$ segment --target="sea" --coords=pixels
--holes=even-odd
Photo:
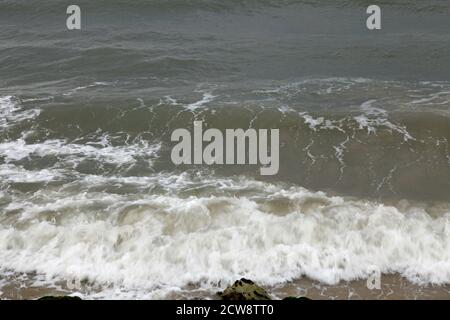
[[[319,299],[416,298],[450,298],[450,2],[446,0],[405,0],[377,1],[381,9],[381,30],[368,30],[366,9],[374,1],[358,0],[94,0],[0,0],[0,299],[32,299],[55,293],[77,295],[85,299],[215,299],[216,293],[243,276],[256,282],[277,298],[297,294]],[[202,121],[205,129],[279,129],[279,173],[263,176],[258,165],[175,165],[171,159],[173,131],[180,128],[192,130],[194,121]],[[81,9],[81,30],[67,30],[67,6],[75,4]],[[381,289],[366,289],[365,279],[381,274]]]

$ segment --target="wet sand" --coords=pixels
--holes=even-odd
[[[423,286],[415,284],[398,275],[382,275],[380,289],[368,289],[367,280],[354,281],[350,282],[341,282],[340,284],[333,286],[326,285],[306,279],[301,279],[285,285],[281,287],[272,289],[273,294],[281,298],[288,296],[305,296],[314,300],[410,300],[426,300],[430,299],[437,300],[445,300],[450,299],[450,285],[440,286],[435,286],[429,285]]]

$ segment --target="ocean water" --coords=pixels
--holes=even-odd
[[[69,32],[65,25],[67,1],[4,0],[0,2],[0,297],[12,282],[52,287],[71,280],[93,283],[97,290],[71,290],[88,298],[167,298],[193,287],[212,293],[241,276],[274,287],[304,277],[328,285],[366,278],[375,265],[382,273],[399,275],[418,285],[450,285],[450,76],[450,2],[443,0],[422,1],[404,0],[382,2],[382,31],[367,31],[365,9],[372,1],[217,0],[77,1],[82,10],[82,30]],[[261,176],[257,165],[174,166],[170,159],[172,131],[178,128],[192,128],[194,120],[201,120],[208,128],[280,129],[280,171],[275,176]]]

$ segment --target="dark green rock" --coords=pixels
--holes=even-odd
[[[38,299],[39,300],[58,300],[62,301],[79,300],[83,300],[79,297],[75,296],[45,296]]]
[[[216,293],[224,300],[271,300],[270,296],[269,296],[265,290],[257,285],[253,281],[246,279],[242,278],[242,279],[236,281],[233,285],[228,287],[222,292]]]

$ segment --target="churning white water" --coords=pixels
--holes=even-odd
[[[196,284],[206,289],[246,276],[263,284],[276,284],[304,276],[330,284],[366,277],[374,265],[386,273],[399,273],[415,283],[450,283],[450,206],[446,204],[429,209],[402,201],[395,207],[365,201],[345,199],[296,187],[285,187],[244,179],[237,180],[223,179],[210,180],[209,187],[217,190],[218,196],[176,196],[170,189],[187,190],[196,184],[183,174],[177,177],[161,175],[156,181],[168,192],[157,195],[125,195],[102,192],[72,193],[68,190],[55,190],[35,193],[31,198],[9,204],[0,225],[0,268],[17,272],[36,272],[45,276],[46,281],[70,279],[86,279],[92,282],[120,287],[122,291],[137,291],[161,295],[161,289],[166,288],[162,296],[191,284]],[[149,178],[143,178],[129,183],[153,183]],[[88,179],[84,183],[92,185],[105,182]],[[107,293],[114,297],[117,291]]]

